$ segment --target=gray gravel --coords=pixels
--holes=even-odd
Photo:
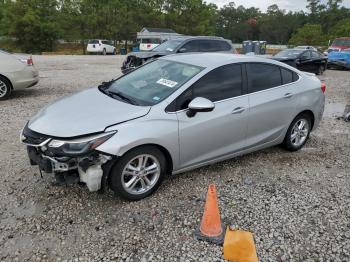
[[[38,169],[29,165],[24,147],[19,142],[19,132],[29,118],[43,106],[61,97],[121,75],[119,69],[123,57],[113,56],[35,56],[34,61],[41,74],[40,84],[33,88],[15,93],[12,99],[0,103],[0,261],[222,261],[222,251],[220,247],[195,240],[193,234],[200,221],[208,183],[217,184],[222,219],[227,224],[234,224],[254,233],[260,261],[350,261],[350,124],[339,119],[346,105],[350,103],[350,71],[328,71],[321,78],[327,82],[327,108],[320,128],[313,133],[305,148],[299,152],[291,153],[276,147],[168,178],[153,196],[138,202],[126,202],[110,194],[89,193],[87,189],[78,185],[63,187],[54,187],[50,185],[52,178],[48,176],[40,177]]]

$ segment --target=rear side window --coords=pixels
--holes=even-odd
[[[292,71],[281,67],[282,83],[283,84],[288,84],[296,81],[300,78],[299,77],[296,73]]]
[[[89,40],[88,44],[99,44],[99,41],[97,40]]]
[[[231,46],[228,42],[224,41],[217,41],[219,47],[219,51],[229,51],[231,50]]]
[[[279,86],[282,84],[281,72],[279,67],[274,65],[261,63],[248,63],[247,66],[248,83],[249,87],[249,93],[252,93],[260,91]]]
[[[242,74],[241,65],[237,64],[231,64],[215,69],[208,73],[200,79],[187,90],[179,96],[177,100],[176,105],[177,110],[186,109],[191,100],[197,97],[203,97],[208,99],[214,102],[238,96],[242,95]]]
[[[289,70],[282,68],[281,67],[282,80],[282,84],[288,84],[292,82],[293,82],[293,72]]]

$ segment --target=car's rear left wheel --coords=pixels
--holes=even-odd
[[[292,151],[297,151],[301,149],[305,144],[307,140],[309,137],[311,130],[311,120],[308,114],[302,114],[298,115],[293,121],[289,127],[284,140],[283,145],[287,150]]]
[[[109,180],[111,189],[118,195],[127,200],[140,200],[150,195],[158,189],[166,173],[166,160],[162,152],[158,148],[151,146],[145,146],[143,147],[137,148],[125,154],[116,164],[112,169]]]
[[[11,86],[8,80],[1,76],[0,77],[0,100],[4,100],[8,98],[10,96],[11,92],[12,91]]]

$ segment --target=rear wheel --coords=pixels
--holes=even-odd
[[[145,146],[133,150],[125,154],[116,164],[113,168],[110,175],[110,186],[112,190],[123,198],[129,200],[140,200],[150,195],[158,189],[166,173],[166,160],[162,152],[154,146]]]
[[[10,95],[12,90],[9,81],[5,78],[1,76],[0,77],[0,100],[6,100]]]
[[[305,144],[307,140],[309,137],[311,130],[311,118],[306,114],[299,114],[293,121],[288,129],[287,133],[284,140],[283,145],[287,150],[292,151],[297,151],[301,149]]]

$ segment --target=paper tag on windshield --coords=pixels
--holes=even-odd
[[[175,87],[178,83],[174,81],[161,78],[161,79],[158,80],[157,83],[171,88]]]

